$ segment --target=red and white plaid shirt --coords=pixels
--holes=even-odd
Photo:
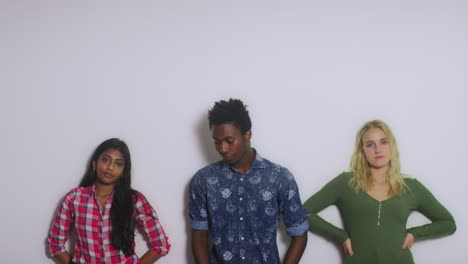
[[[57,211],[52,228],[48,237],[48,247],[49,253],[53,256],[66,251],[65,245],[70,227],[74,225],[76,231],[77,237],[75,245],[75,252],[73,258],[73,263],[100,264],[119,264],[123,263],[128,264],[136,264],[140,263],[137,255],[127,256],[121,251],[112,246],[111,241],[111,222],[110,211],[112,203],[112,195],[106,202],[101,213],[95,194],[95,185],[88,187],[81,187],[73,189],[66,195],[61,206]],[[158,254],[165,255],[169,252],[170,246],[168,239],[158,220],[154,210],[142,194],[137,193],[137,198],[134,205],[135,209],[134,217],[138,226],[145,232],[150,243],[152,250]]]

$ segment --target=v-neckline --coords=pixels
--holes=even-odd
[[[392,199],[396,196],[395,194],[386,199],[380,201],[371,196],[368,192],[365,192],[366,196],[370,198],[372,200],[378,203],[382,203],[388,201]]]

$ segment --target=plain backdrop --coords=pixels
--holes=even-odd
[[[344,0],[276,1],[45,1],[0,0],[0,128],[1,200],[0,251],[3,263],[54,263],[46,254],[45,242],[56,207],[67,191],[78,185],[89,157],[99,143],[110,137],[120,137],[129,144],[133,160],[133,187],[144,194],[156,210],[172,244],[171,253],[158,262],[177,264],[191,263],[187,209],[187,188],[192,175],[200,168],[219,158],[214,149],[206,119],[207,112],[218,99],[242,98],[248,106],[253,124],[252,146],[263,156],[290,169],[294,174],[304,201],[340,172],[347,170],[357,130],[364,122],[380,118],[392,126],[400,148],[403,171],[421,181],[454,215],[459,229],[453,236],[416,242],[412,249],[416,262],[425,264],[468,263],[468,257],[460,246],[466,244],[468,216],[467,210],[468,118],[468,2],[447,0],[429,1],[348,1]],[[309,232],[308,246],[301,263],[341,263],[341,246]],[[339,226],[341,222],[336,208],[330,207],[320,214]],[[281,256],[285,252],[289,240],[282,227],[278,239]],[[408,226],[428,223],[426,218],[416,212],[409,219]],[[139,254],[147,250],[143,237],[137,237]]]

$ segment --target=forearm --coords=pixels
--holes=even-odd
[[[150,249],[140,258],[141,264],[151,264],[157,261],[162,255],[158,254],[151,249]]]
[[[209,264],[209,259],[208,238],[208,231],[206,230],[192,230],[192,251],[194,259],[196,264]]]
[[[456,227],[455,223],[452,218],[451,220],[448,220],[436,221],[432,223],[424,225],[411,228],[407,230],[410,233],[416,238],[433,237],[438,237],[452,234],[456,231]]]
[[[334,240],[339,243],[343,243],[349,236],[347,232],[341,228],[338,227],[325,220],[318,215],[310,212],[310,216],[308,218],[310,229],[313,233],[317,233],[325,236]]]
[[[313,233],[318,233],[326,236],[342,244],[348,237],[347,232],[327,221],[318,215],[318,213],[332,205],[336,205],[340,199],[345,199],[343,188],[347,188],[349,179],[348,174],[340,174],[340,175],[327,184],[318,192],[309,198],[303,205],[306,210],[310,214],[308,218],[310,229]]]
[[[292,240],[288,249],[286,255],[284,259],[283,264],[295,264],[299,263],[307,244],[307,231],[305,231],[303,235],[299,236],[292,237]]]
[[[57,260],[58,263],[63,264],[72,264],[72,257],[69,253],[65,251],[53,257]]]
[[[415,186],[410,186],[411,190],[413,191],[419,202],[416,210],[420,212],[428,218],[432,223],[408,229],[408,232],[414,235],[415,238],[430,237],[436,237],[453,234],[456,229],[456,225],[453,217],[450,213],[432,194],[432,193],[416,180],[411,183]]]

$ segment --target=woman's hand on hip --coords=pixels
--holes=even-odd
[[[346,239],[343,243],[343,247],[346,255],[353,256],[354,253],[352,248],[351,239],[350,238]]]
[[[410,249],[412,246],[414,242],[414,237],[411,233],[407,233],[406,237],[402,246],[403,249]]]

